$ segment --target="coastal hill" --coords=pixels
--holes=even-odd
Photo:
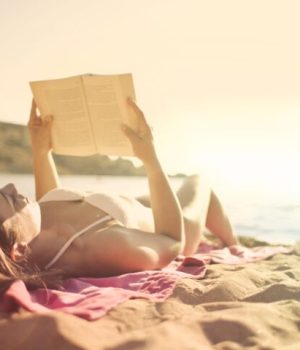
[[[0,173],[19,173],[24,174],[32,172],[32,164],[30,140],[26,126],[4,122],[0,122]],[[119,158],[115,159],[111,159],[107,156],[101,155],[97,155],[86,157],[79,157],[54,155],[58,170],[60,174],[78,174],[101,175],[115,175],[138,176],[146,175],[143,167],[135,167],[130,160]]]

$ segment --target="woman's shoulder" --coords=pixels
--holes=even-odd
[[[55,188],[46,193],[43,197],[40,198],[39,203],[47,202],[52,201],[79,201],[84,199],[86,195],[86,193],[76,189],[59,187],[60,188]]]

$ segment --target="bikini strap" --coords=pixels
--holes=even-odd
[[[95,222],[89,225],[78,232],[68,239],[66,243],[62,246],[56,254],[44,268],[47,270],[55,264],[58,260],[65,252],[73,242],[78,237],[97,225],[101,223],[112,219],[113,218],[109,215],[106,215]],[[103,230],[107,228],[106,226]]]

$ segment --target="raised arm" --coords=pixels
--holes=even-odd
[[[38,200],[49,191],[54,188],[59,187],[59,181],[56,167],[52,156],[51,147],[51,140],[50,135],[52,120],[51,116],[43,118],[37,114],[37,107],[33,99],[32,103],[28,126],[31,140],[33,161],[33,170],[35,181],[35,186],[36,200]]]
[[[138,107],[131,99],[128,103],[138,117],[139,125],[138,132],[136,132],[126,125],[122,126],[123,131],[130,141],[135,155],[143,162],[147,173],[150,192],[150,197],[154,220],[156,233],[166,235],[180,242],[183,247],[184,243],[184,230],[182,213],[177,198],[170,185],[168,178],[163,169],[157,156],[153,140],[151,129],[146,121],[142,111]]]

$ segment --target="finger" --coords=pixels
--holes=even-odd
[[[146,123],[146,120],[143,112],[142,111],[132,99],[133,98],[128,97],[127,100],[127,101],[130,106],[141,119]]]
[[[38,118],[37,113],[37,107],[36,103],[34,99],[32,99],[32,102],[30,115],[29,122],[35,122],[37,119]]]
[[[127,100],[129,104],[134,110],[137,114],[142,115],[143,115],[143,112],[142,111],[134,101],[130,98],[127,99]]]
[[[135,131],[125,124],[121,124],[121,129],[123,132],[130,140],[134,142],[135,141],[139,141],[141,140],[139,136],[135,133]]]
[[[31,109],[30,114],[29,121],[33,121],[34,117],[35,119],[36,109],[36,105],[34,99],[32,99]]]

